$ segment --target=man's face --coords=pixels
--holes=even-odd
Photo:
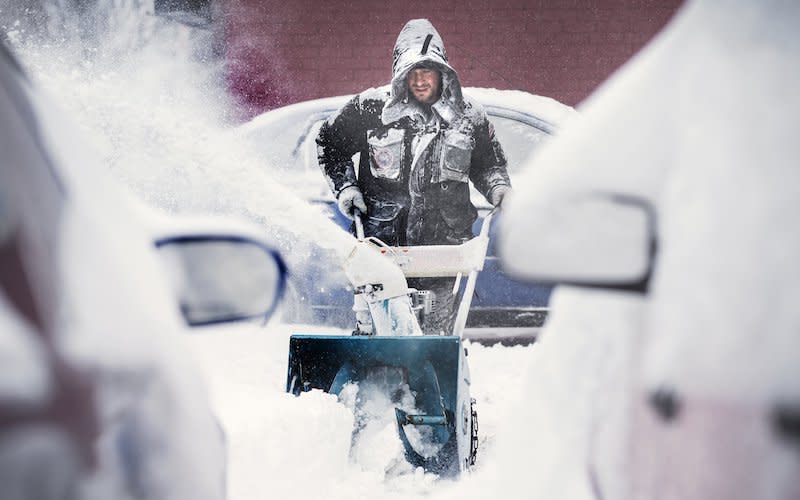
[[[441,78],[439,71],[433,69],[423,68],[412,69],[408,74],[407,81],[409,91],[414,98],[421,103],[426,104],[432,104],[438,99],[440,94]]]

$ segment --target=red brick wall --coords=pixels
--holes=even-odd
[[[369,0],[224,0],[225,48],[230,88],[240,100],[245,117],[264,110],[311,98],[356,93],[366,88],[386,84],[391,76],[391,52],[398,33],[408,19],[427,17],[442,35],[451,63],[458,72],[463,85],[522,90],[551,97],[575,106],[663,27],[682,2],[677,0],[403,0],[386,2]]]

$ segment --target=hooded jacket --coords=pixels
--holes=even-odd
[[[368,210],[364,225],[365,235],[378,237],[389,245],[457,244],[472,238],[472,225],[478,215],[470,200],[469,181],[488,199],[496,186],[510,186],[505,156],[481,105],[464,98],[457,74],[449,64],[442,39],[429,20],[417,19],[408,22],[399,35],[393,51],[392,80],[390,85],[365,91],[354,97],[322,125],[317,139],[319,164],[335,196],[348,186],[357,185],[364,195]],[[409,71],[418,67],[437,69],[441,76],[441,96],[430,106],[423,105],[409,95],[406,79]],[[351,157],[360,152],[358,176]]]

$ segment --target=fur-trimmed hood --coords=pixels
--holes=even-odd
[[[440,99],[431,106],[447,121],[452,121],[463,112],[464,103],[460,83],[456,72],[449,64],[442,38],[428,19],[415,19],[407,22],[399,34],[393,50],[393,75],[390,88],[390,96],[382,111],[381,118],[383,123],[387,124],[415,113],[417,107],[415,102],[410,102],[406,78],[410,70],[416,66],[421,65],[439,70],[441,74],[441,83],[442,91]]]

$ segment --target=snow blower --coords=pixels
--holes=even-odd
[[[355,309],[367,307],[372,320],[372,331],[366,335],[357,329],[352,336],[295,334],[291,336],[286,391],[299,396],[302,392],[318,389],[341,396],[347,384],[369,384],[380,389],[388,400],[394,404],[398,435],[403,446],[405,458],[411,465],[445,477],[456,476],[474,466],[478,445],[478,425],[474,399],[470,397],[470,375],[462,337],[478,273],[482,269],[488,245],[489,214],[484,220],[479,236],[460,245],[389,247],[374,238],[364,238],[360,218],[356,217],[358,242],[344,259],[344,269],[356,292]],[[452,331],[449,335],[422,335],[420,326],[433,299],[427,290],[408,290],[406,277],[456,277],[455,294],[465,274],[466,280]],[[357,420],[353,436],[355,443],[361,424]]]

